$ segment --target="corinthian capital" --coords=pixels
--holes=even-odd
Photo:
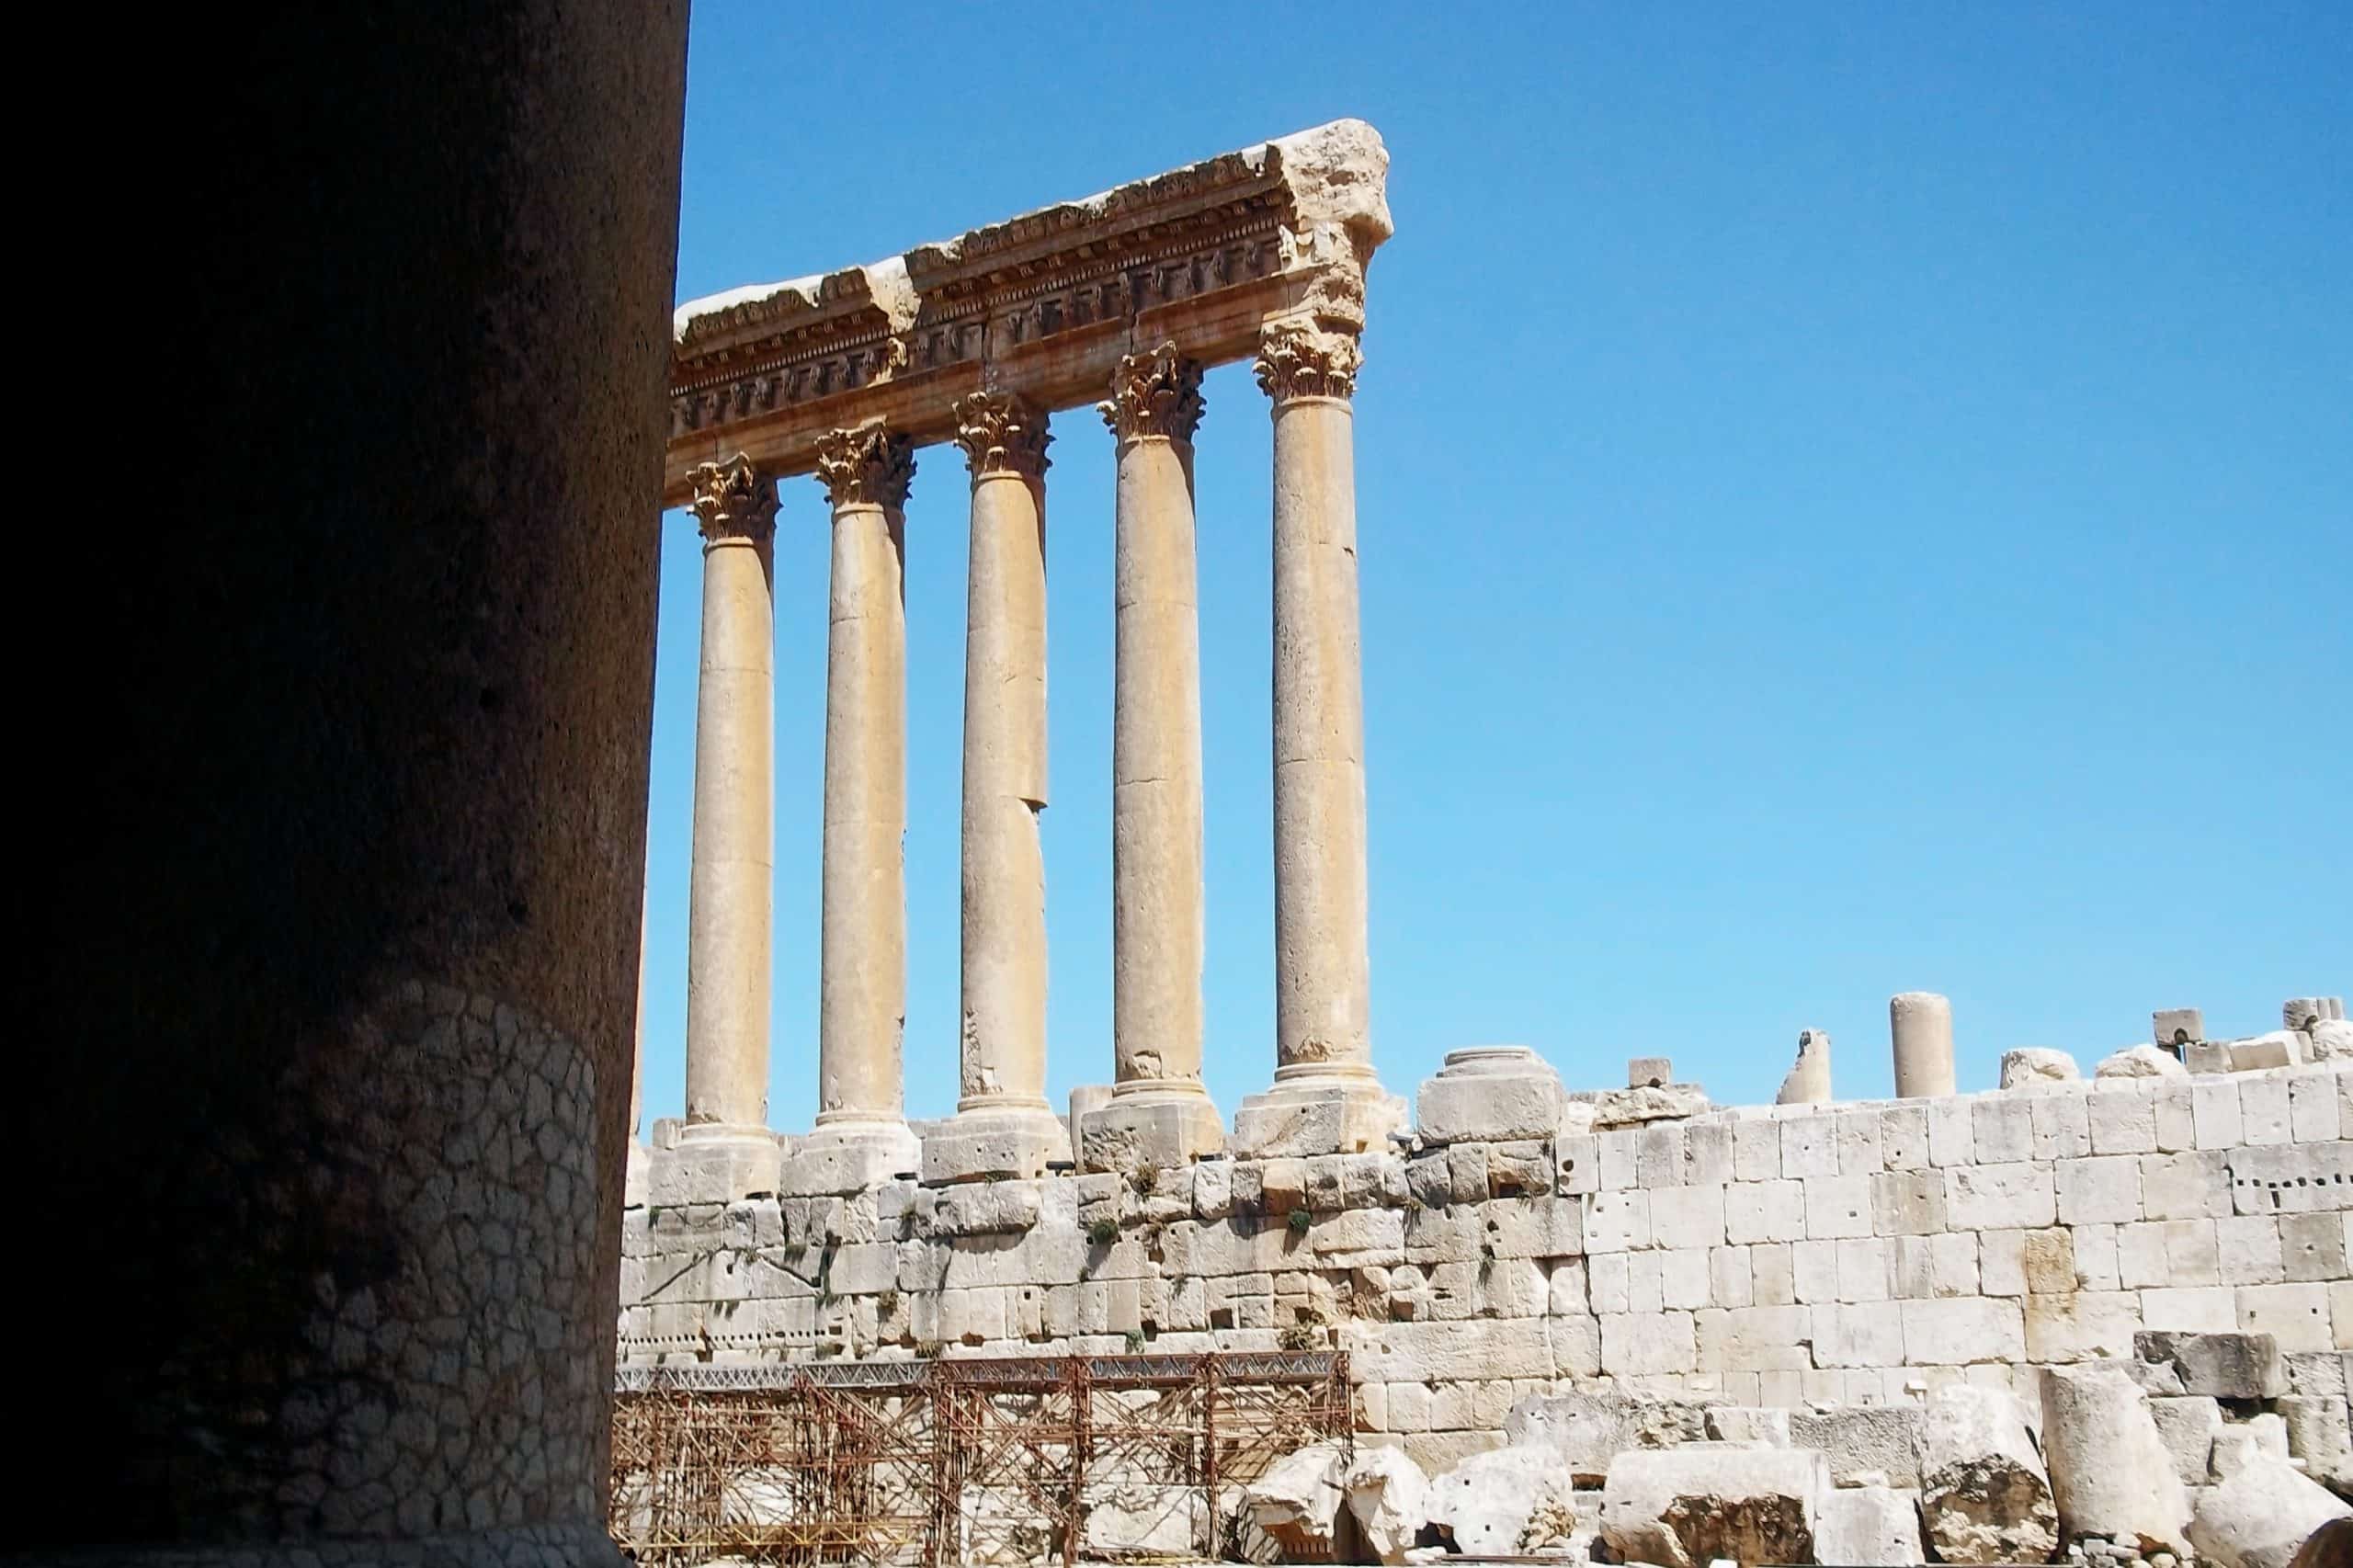
[[[958,425],[957,442],[964,450],[972,478],[1006,472],[1029,479],[1040,478],[1051,462],[1044,451],[1051,440],[1046,412],[1018,394],[980,392],[957,401],[953,407]]]
[[[1111,381],[1111,397],[1097,405],[1097,411],[1120,441],[1159,436],[1189,444],[1206,406],[1199,390],[1202,375],[1202,365],[1181,355],[1173,340],[1146,354],[1123,357]]]
[[[1291,321],[1264,328],[1254,369],[1262,391],[1278,403],[1302,397],[1351,398],[1362,357],[1357,334]]]
[[[700,463],[693,472],[691,506],[698,519],[699,531],[707,541],[743,538],[762,543],[773,536],[779,502],[776,482],[762,475],[747,457],[740,453],[727,461]]]
[[[852,429],[831,431],[816,439],[816,475],[835,507],[857,505],[874,505],[903,509],[915,470],[912,440],[906,436],[892,432],[879,421]]]

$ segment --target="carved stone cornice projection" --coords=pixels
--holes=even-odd
[[[1254,369],[1260,389],[1277,403],[1305,397],[1352,398],[1357,374],[1363,359],[1357,334],[1303,323],[1285,323],[1272,325],[1264,330]]]
[[[1120,442],[1156,436],[1190,444],[1206,405],[1199,390],[1204,369],[1200,363],[1183,355],[1172,340],[1147,354],[1123,356],[1111,380],[1111,398],[1097,404],[1096,409]]]
[[[1044,452],[1051,438],[1047,414],[1027,398],[1015,394],[983,391],[956,401],[957,444],[963,449],[972,478],[1008,473],[1033,480],[1041,478],[1051,462]]]
[[[1251,359],[1266,323],[1309,322],[1341,332],[1362,326],[1367,265],[1392,230],[1384,193],[1389,156],[1370,125],[1340,119],[864,264],[790,282],[756,284],[688,303],[676,312],[670,386],[674,414],[664,469],[664,501],[685,505],[695,464],[743,451],[773,478],[813,472],[819,440],[832,431],[880,422],[924,445],[959,437],[958,403],[982,389],[1025,398],[1045,414],[1093,405],[1121,359],[1139,346],[1173,341],[1204,368]]]
[[[694,469],[691,507],[697,517],[700,533],[708,542],[742,538],[761,544],[773,537],[779,503],[776,482],[764,476],[747,458],[739,454],[724,462],[704,462]]]
[[[877,422],[851,429],[836,429],[817,437],[815,473],[835,507],[871,505],[903,510],[915,471],[913,439]]]

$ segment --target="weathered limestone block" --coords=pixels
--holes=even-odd
[[[1922,1514],[1927,1540],[1941,1561],[1951,1564],[2046,1562],[2058,1542],[2058,1517],[2049,1478],[2022,1409],[2013,1396],[1996,1390],[1949,1384],[1937,1391],[1924,1409],[1918,1437]]]
[[[2188,1070],[2180,1061],[2156,1046],[2143,1043],[2123,1048],[2103,1058],[2095,1068],[2094,1080],[2102,1081],[2186,1076]]]
[[[1508,1045],[1469,1048],[1449,1052],[1438,1074],[1422,1084],[1417,1098],[1417,1130],[1426,1145],[1472,1141],[1545,1140],[1552,1137],[1559,1125],[1563,1091],[1557,1073],[1530,1048]]]
[[[1342,1476],[1341,1485],[1360,1540],[1384,1565],[1405,1562],[1405,1553],[1422,1542],[1423,1532],[1431,1521],[1430,1482],[1418,1464],[1397,1448],[1359,1448]]]
[[[2143,1331],[2133,1335],[2134,1358],[2144,1362],[2169,1364],[2176,1369],[2183,1392],[2233,1400],[2265,1400],[2288,1392],[2285,1372],[2274,1337],[2268,1334]]]
[[[1752,1447],[1788,1448],[1791,1446],[1790,1412],[1776,1407],[1708,1406],[1704,1416],[1706,1435],[1710,1440]]]
[[[1039,1224],[1041,1199],[1040,1183],[1031,1180],[1001,1180],[961,1185],[941,1189],[934,1203],[932,1225],[936,1234],[953,1237],[1026,1231]]]
[[[2082,1075],[2073,1057],[2068,1052],[2048,1048],[2023,1048],[2006,1051],[2000,1061],[1998,1084],[2001,1088],[2046,1087],[2080,1081]]]
[[[2229,1478],[2200,1494],[2188,1534],[2200,1557],[2223,1568],[2288,1568],[2307,1539],[2328,1521],[2353,1516],[2353,1508],[2282,1460],[2257,1458]]]
[[[2155,1009],[2152,1014],[2153,1040],[2160,1046],[2184,1047],[2205,1041],[2204,1027],[2200,1008]]]
[[[2152,1395],[2148,1403],[2160,1437],[2173,1461],[2174,1473],[2185,1485],[2202,1486],[2210,1480],[2209,1465],[2215,1435],[2222,1424],[2219,1403],[2211,1397],[2200,1395],[2163,1396]]]
[[[2284,1421],[2290,1454],[2304,1462],[2306,1475],[2339,1492],[2353,1489],[2353,1431],[2349,1431],[2347,1402],[2344,1396],[2290,1394],[2274,1400],[2274,1412]]]
[[[2281,1029],[2229,1042],[2231,1069],[2239,1073],[2300,1065],[2306,1060],[2310,1042],[2307,1035],[2300,1030]]]
[[[1791,1445],[1822,1452],[1835,1482],[1849,1485],[1874,1474],[1898,1488],[1916,1488],[1920,1480],[1919,1443],[1925,1411],[1918,1404],[1900,1403],[1882,1405],[1846,1405],[1820,1411],[1802,1409],[1790,1412],[1789,1426]]]
[[[1881,1485],[1836,1487],[1821,1498],[1815,1542],[1816,1561],[1847,1568],[1889,1568],[1927,1562],[1919,1528],[1916,1493]]]
[[[2217,1482],[2228,1480],[2250,1463],[2264,1460],[2284,1461],[2290,1458],[2287,1426],[2283,1418],[2273,1413],[2258,1413],[2241,1422],[2227,1422],[2215,1432],[2210,1458],[2211,1478]]]
[[[1668,1447],[1705,1440],[1705,1406],[1696,1403],[1620,1393],[1574,1392],[1524,1399],[1511,1408],[1504,1426],[1510,1444],[1542,1448],[1553,1453],[1580,1486],[1601,1486],[1615,1455],[1629,1449]]]
[[[1457,1553],[1473,1558],[1521,1556],[1566,1548],[1576,1522],[1570,1476],[1552,1455],[1538,1448],[1506,1447],[1471,1455],[1429,1483],[1429,1521],[1450,1537]]]
[[[1343,1472],[1340,1448],[1334,1442],[1319,1442],[1298,1449],[1279,1460],[1247,1488],[1247,1501],[1255,1525],[1290,1555],[1315,1560],[1329,1560],[1334,1549],[1334,1527],[1346,1498],[1340,1484]]]
[[[1704,1443],[1673,1449],[1627,1451],[1616,1457],[1609,1467],[1603,1494],[1601,1533],[1620,1561],[1660,1564],[1667,1568],[1702,1568],[1721,1558],[1746,1563],[1801,1562],[1815,1560],[1819,1499],[1832,1489],[1821,1456],[1803,1449],[1769,1449]]]
[[[1210,1532],[1209,1501],[1199,1486],[1154,1483],[1123,1478],[1109,1482],[1089,1482],[1084,1493],[1086,1521],[1082,1540],[1086,1558],[1116,1561],[1125,1557],[1188,1558],[1201,1554]],[[1032,1564],[1054,1560],[1059,1555],[1049,1544],[1030,1555],[1002,1560]]]
[[[2092,1536],[2138,1541],[2144,1555],[2162,1551],[2187,1555],[2186,1529],[2191,1505],[2142,1391],[2119,1366],[2045,1367],[2040,1379],[2044,1415],[2043,1450],[2064,1537],[2075,1540]]]
[[[2342,1062],[2353,1059],[2353,1024],[2338,1017],[2317,1021],[2307,1032],[2311,1060],[2314,1062]]]
[[[1593,1125],[1597,1130],[1637,1126],[1659,1120],[1688,1119],[1706,1112],[1711,1105],[1703,1087],[1695,1084],[1665,1084],[1655,1086],[1645,1085],[1620,1090],[1599,1091],[1590,1098],[1594,1112]]]

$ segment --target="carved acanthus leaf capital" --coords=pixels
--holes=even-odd
[[[724,462],[703,462],[693,471],[691,508],[697,517],[700,533],[707,541],[743,538],[762,543],[773,536],[779,502],[775,481],[763,475],[745,455],[739,454]]]
[[[1010,473],[1031,479],[1040,478],[1050,464],[1045,449],[1051,439],[1047,413],[1027,398],[1015,394],[983,391],[956,401],[953,410],[958,423],[957,443],[964,449],[972,476],[976,479],[989,474]]]
[[[1182,355],[1172,340],[1148,354],[1124,356],[1112,378],[1110,398],[1097,405],[1097,411],[1120,441],[1159,436],[1190,444],[1206,406],[1199,390],[1204,367]]]
[[[815,473],[835,507],[874,504],[889,508],[904,508],[915,470],[912,438],[876,422],[850,429],[835,429],[817,438]]]
[[[1358,335],[1319,324],[1293,322],[1270,325],[1262,332],[1255,369],[1261,390],[1277,402],[1303,397],[1352,398],[1362,357]]]

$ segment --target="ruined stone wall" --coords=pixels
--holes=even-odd
[[[1349,1351],[1364,1429],[1396,1434],[1425,1465],[1498,1443],[1507,1411],[1529,1395],[1605,1387],[1794,1408],[1898,1403],[1950,1380],[2005,1386],[2034,1398],[2033,1367],[2131,1355],[2137,1329],[2250,1330],[2275,1335],[2298,1392],[2342,1397],[2353,1333],[2353,1068],[2341,1062],[2229,1074],[2076,1081],[1920,1100],[1725,1109],[1585,1131],[1586,1104],[1553,1138],[1430,1146],[1419,1137],[1389,1153],[1201,1163],[1187,1168],[927,1187],[902,1181],[854,1197],[688,1204],[642,1188],[626,1213],[620,1344],[624,1362],[1336,1346]]]

